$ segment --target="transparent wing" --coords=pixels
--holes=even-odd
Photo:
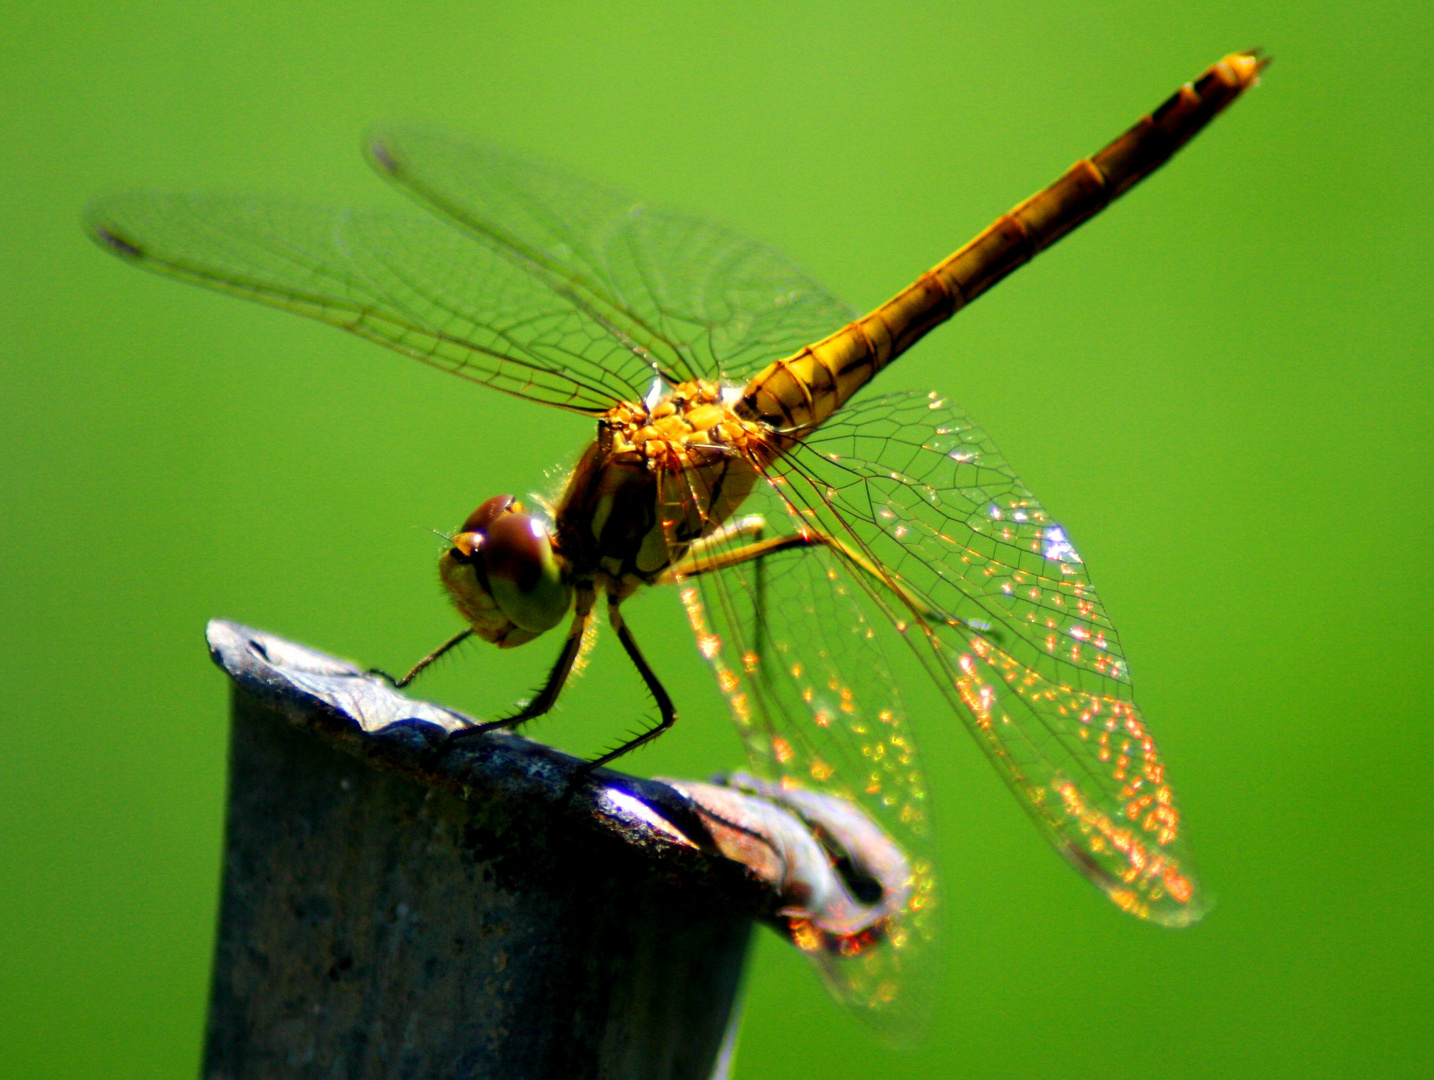
[[[325,208],[239,197],[137,193],[103,199],[90,208],[87,221],[95,238],[115,254],[146,268],[330,323],[455,374],[526,398],[587,413],[602,412],[620,400],[640,398],[653,378],[652,366],[631,343],[591,316],[579,301],[495,245],[477,243],[446,224],[423,217]]]
[[[908,1041],[924,1027],[936,976],[936,886],[929,852],[931,837],[925,781],[901,699],[878,637],[862,609],[849,567],[829,550],[815,546],[693,574],[679,582],[680,595],[704,655],[710,660],[745,745],[752,772],[785,788],[827,793],[859,806],[906,855],[909,875],[895,913],[877,932],[837,939],[794,933],[792,938],[812,957],[833,995],[895,1042]],[[715,567],[758,538],[786,535],[801,527],[778,488],[760,481],[743,505],[747,514],[707,546],[701,563]],[[681,520],[687,507],[704,501],[691,487],[702,481],[699,473],[674,478],[666,494],[668,520]]]
[[[439,131],[413,127],[393,127],[377,132],[369,141],[370,158],[378,172],[482,242],[498,245],[578,299],[674,381],[725,378],[739,384],[772,361],[795,352],[856,317],[856,312],[822,288],[779,253],[707,221],[648,208],[628,197],[542,161]],[[638,382],[638,375],[624,370],[625,377]]]
[[[1136,705],[1120,641],[1074,547],[977,426],[935,395],[900,394],[856,401],[777,463],[781,489],[810,527],[843,540],[886,579],[853,575],[902,633],[1047,839],[1076,867],[1123,908],[1169,926],[1191,923],[1204,913],[1183,824],[1163,760]]]

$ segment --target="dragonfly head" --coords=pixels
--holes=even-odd
[[[560,622],[572,603],[572,591],[563,558],[554,550],[548,529],[542,521],[524,512],[521,503],[505,494],[485,501],[469,516],[440,560],[440,577],[455,606],[472,625],[479,636],[502,647],[512,647],[531,640]]]

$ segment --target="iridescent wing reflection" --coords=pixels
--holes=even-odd
[[[1119,638],[1070,539],[1013,472],[988,438],[967,416],[934,394],[899,394],[856,401],[779,461],[771,480],[799,524],[846,541],[851,551],[882,571],[879,581],[842,556],[844,579],[863,589],[908,641],[936,683],[1051,844],[1123,909],[1168,926],[1189,924],[1204,914],[1179,810],[1162,758],[1137,707]]]
[[[809,950],[835,996],[897,1039],[918,1031],[931,998],[936,902],[925,786],[907,716],[881,644],[886,633],[865,614],[875,606],[907,642],[1044,835],[1074,866],[1124,908],[1151,921],[1183,926],[1203,914],[1178,810],[1161,758],[1136,708],[1121,644],[1074,546],[971,419],[933,394],[907,393],[858,399],[776,462],[744,505],[751,517],[726,529],[679,588],[702,653],[711,661],[757,774],[791,789],[823,791],[860,805],[911,857],[910,900],[875,939],[834,950],[814,939]],[[826,541],[711,570],[753,541],[758,519],[766,536],[803,533]],[[700,504],[692,474],[675,481],[667,497],[675,521]]]
[[[898,1042],[919,1034],[934,998],[936,891],[926,785],[908,720],[882,645],[883,629],[868,622],[849,568],[833,550],[820,546],[787,551],[684,579],[677,584],[701,652],[710,660],[744,743],[753,772],[790,790],[819,791],[859,805],[910,858],[905,902],[875,934],[838,941],[793,933],[793,940],[816,964],[833,995]],[[759,486],[744,505],[750,522],[764,520],[768,536],[792,532],[795,522],[776,482]],[[749,541],[735,530],[731,540],[710,547],[713,561]]]

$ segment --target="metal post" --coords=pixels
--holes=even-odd
[[[233,624],[211,623],[210,651],[235,681],[224,877],[204,1068],[210,1080],[280,1080],[287,1077],[402,1078],[708,1078],[725,1076],[735,1027],[736,999],[753,918],[771,911],[775,898],[754,873],[718,854],[691,802],[665,785],[602,771],[573,788],[578,761],[516,736],[498,735],[446,746],[443,737],[466,720],[442,708],[406,699],[349,665]]]

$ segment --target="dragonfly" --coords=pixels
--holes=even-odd
[[[475,383],[596,420],[596,433],[555,500],[529,508],[507,494],[485,500],[446,541],[438,572],[465,628],[418,663],[399,686],[470,637],[513,649],[567,623],[560,651],[542,688],[511,714],[454,736],[516,726],[550,711],[583,652],[598,604],[656,704],[657,722],[591,763],[602,766],[671,729],[679,713],[621,610],[635,592],[658,585],[675,589],[725,698],[759,782],[844,799],[864,809],[906,853],[898,903],[875,933],[820,933],[794,913],[787,927],[848,1005],[895,1014],[911,1005],[901,979],[932,935],[935,894],[926,781],[887,649],[902,641],[1052,847],[1122,909],[1161,925],[1190,925],[1205,910],[1183,818],[1160,751],[1136,702],[1121,641],[1072,541],[968,415],[937,393],[867,394],[866,385],[921,338],[1154,171],[1255,82],[1268,61],[1257,51],[1226,55],[1095,155],[1082,160],[875,310],[861,316],[775,251],[702,219],[657,209],[528,156],[427,128],[381,129],[367,141],[369,163],[431,214],[330,208],[247,197],[135,193],[98,200],[87,214],[90,234],[113,255],[154,271],[326,322]]]

